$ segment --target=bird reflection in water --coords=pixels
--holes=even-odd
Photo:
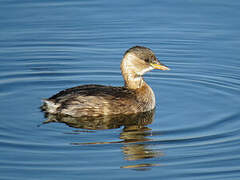
[[[119,128],[123,126],[123,130],[120,134],[120,141],[106,142],[101,142],[79,143],[72,143],[72,145],[109,144],[120,143],[124,145],[121,147],[125,157],[125,160],[130,161],[136,161],[146,159],[155,158],[163,155],[162,153],[155,150],[151,149],[147,142],[153,140],[150,138],[152,128],[145,127],[153,122],[155,110],[151,111],[128,115],[101,116],[97,117],[91,117],[87,116],[79,118],[74,118],[69,116],[65,116],[49,114],[45,114],[47,119],[43,124],[54,122],[64,123],[71,127],[90,130],[95,130],[112,129]],[[133,165],[123,166],[120,168],[128,168],[136,170],[147,170],[153,166],[157,166],[160,164],[145,163],[143,164],[137,164]]]

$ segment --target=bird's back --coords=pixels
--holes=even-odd
[[[129,114],[138,112],[137,103],[136,92],[132,90],[128,89],[124,87],[117,87],[98,85],[82,85],[84,86],[79,86],[67,89],[60,92],[43,101],[45,102],[42,108],[45,112],[56,114],[62,114],[69,115],[74,117],[87,116],[94,116],[116,114]]]

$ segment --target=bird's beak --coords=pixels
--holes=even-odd
[[[155,64],[151,63],[152,67],[155,69],[165,70],[169,70],[171,69],[166,66],[162,64]]]

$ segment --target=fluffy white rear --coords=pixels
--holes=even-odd
[[[49,100],[43,100],[45,104],[46,108],[46,111],[50,113],[56,114],[57,113],[57,109],[60,105],[61,104],[56,104],[53,102]]]

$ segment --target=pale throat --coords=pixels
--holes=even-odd
[[[142,76],[145,73],[153,69],[152,67],[146,68],[142,68],[140,64],[136,64],[137,60],[137,57],[133,55],[130,54],[125,57],[124,58],[121,64],[121,68],[123,77],[125,82],[125,86],[131,89],[136,89],[140,88],[145,84],[146,84]]]

